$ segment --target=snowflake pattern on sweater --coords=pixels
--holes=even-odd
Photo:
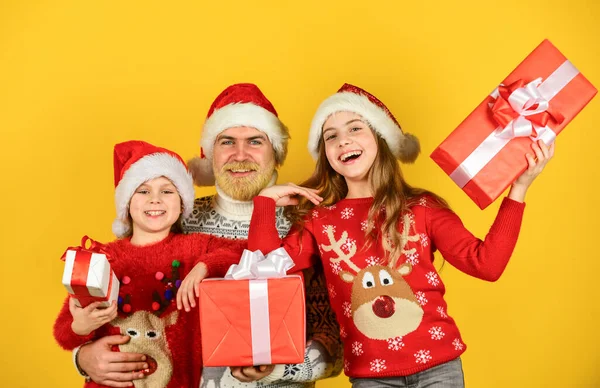
[[[328,285],[336,294],[332,305],[343,331],[345,368],[346,375],[357,378],[410,375],[457,358],[466,348],[454,321],[448,314],[444,298],[445,286],[433,264],[434,253],[437,249],[451,265],[468,274],[486,280],[495,281],[504,270],[515,246],[521,223],[524,205],[508,199],[504,200],[494,223],[483,241],[472,235],[453,212],[439,206],[429,197],[421,197],[401,219],[397,229],[401,232],[401,255],[397,262],[388,264],[376,259],[388,257],[381,236],[370,246],[365,245],[364,227],[373,198],[346,199],[339,201],[333,209],[317,208],[318,217],[307,217],[302,234],[292,231],[281,243],[271,225],[274,203],[270,198],[259,197],[254,200],[255,206],[249,240],[249,249],[271,249],[282,244],[301,269],[307,267],[320,259],[323,264]]]

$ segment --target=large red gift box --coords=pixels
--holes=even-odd
[[[81,246],[68,248],[61,258],[65,263],[63,274],[62,282],[68,292],[75,301],[76,305],[80,307],[84,307],[94,302],[99,301],[101,307],[109,307],[112,302],[118,300],[119,282],[110,265],[106,252],[103,251],[102,244],[96,242],[85,236],[82,239]],[[90,246],[86,248],[86,245],[89,240]]]
[[[432,152],[431,157],[451,178],[482,210],[502,194],[527,168],[526,153],[533,153],[531,142],[540,139],[549,145],[556,136],[587,104],[598,91],[550,41],[544,40],[488,97]]]
[[[304,285],[301,277],[296,275],[277,278],[233,280],[234,279],[206,279],[200,285],[199,303],[203,361],[203,366],[243,366],[277,364],[294,364],[303,362],[306,342]]]

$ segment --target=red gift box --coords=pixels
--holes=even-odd
[[[549,144],[554,141],[555,136],[584,108],[598,91],[548,40],[544,40],[478,107],[432,152],[431,157],[451,178],[482,210],[502,194],[527,168],[526,153],[532,153],[531,142],[540,139]]]
[[[204,366],[242,366],[297,363],[303,362],[306,342],[304,285],[301,277],[296,275],[277,278],[233,280],[235,276],[231,279],[207,279],[200,284],[199,303],[203,361]]]
[[[118,299],[119,281],[110,266],[108,257],[101,244],[84,236],[80,247],[72,247],[68,248],[61,258],[65,263],[63,274],[62,282],[68,292],[75,301],[76,305],[80,307],[84,307],[96,301],[102,302],[100,307],[109,307],[112,302]],[[89,248],[85,248],[88,241],[90,242]]]

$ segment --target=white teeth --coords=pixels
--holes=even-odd
[[[152,216],[156,216],[161,215],[165,213],[165,211],[157,210],[155,211],[145,211],[146,214]]]
[[[359,156],[363,153],[360,151],[352,151],[350,152],[349,152],[340,156],[340,160],[343,162],[347,161],[350,157],[355,156]]]
[[[231,171],[235,173],[243,173],[251,171],[252,170],[236,170],[232,169]]]

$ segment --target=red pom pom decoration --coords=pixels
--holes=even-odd
[[[165,273],[160,272],[156,272],[155,276],[156,280],[160,280],[159,281],[163,279],[165,275],[163,274]]]
[[[160,309],[160,304],[158,302],[154,302],[153,301],[152,306],[153,311],[156,311]]]
[[[123,312],[127,313],[131,312],[131,305],[129,304],[124,304],[122,308]]]
[[[121,283],[125,285],[130,283],[131,282],[131,278],[129,276],[125,276],[121,279]]]

